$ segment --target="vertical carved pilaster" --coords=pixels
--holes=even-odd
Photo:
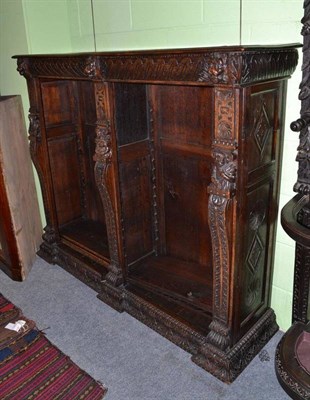
[[[107,110],[107,103],[108,90],[106,84],[97,83],[95,92],[96,100],[97,123],[96,130],[96,145],[94,158],[95,164],[94,170],[96,183],[99,190],[105,213],[110,255],[110,265],[108,266],[109,272],[106,277],[106,281],[114,286],[118,286],[123,282],[122,271],[120,266],[117,236],[115,211],[113,207],[111,196],[113,180],[112,161],[112,144],[111,127],[109,117],[109,110]]]
[[[302,80],[300,86],[299,98],[301,101],[301,107],[300,118],[291,124],[292,131],[300,131],[298,151],[296,159],[298,163],[297,181],[294,186],[294,191],[300,193],[300,195],[306,196],[307,201],[303,208],[297,213],[297,222],[305,228],[310,228],[310,203],[309,199],[310,189],[310,0],[304,0],[304,16],[301,22],[303,25],[301,33],[304,37],[303,44]],[[307,314],[309,291],[310,267],[310,248],[300,243],[297,238],[296,242],[295,261],[294,288],[292,322],[299,321],[304,323],[308,322]]]
[[[303,26],[301,33],[304,37],[303,50],[302,79],[300,86],[299,98],[301,101],[301,118],[291,124],[291,129],[295,131],[300,131],[298,151],[296,159],[298,162],[298,174],[297,181],[294,186],[294,191],[307,196],[310,192],[310,112],[310,1],[306,0],[304,3],[305,12],[304,17],[302,20]]]
[[[294,322],[299,321],[304,323],[308,323],[308,314],[307,316],[309,293],[310,271],[310,248],[302,245],[300,243],[296,243],[295,258],[294,282],[293,299],[293,310],[292,321]]]
[[[214,273],[213,282],[213,320],[209,327],[210,331],[207,338],[209,343],[214,345],[221,350],[225,350],[230,345],[229,308],[230,287],[229,289],[231,263],[229,234],[232,218],[232,198],[235,193],[237,168],[236,163],[237,149],[235,140],[234,123],[234,96],[232,90],[222,89],[215,89],[215,114],[214,135],[212,144],[213,168],[211,183],[208,188],[209,195],[209,225],[211,229],[211,233],[213,254],[213,269]]]
[[[149,102],[148,105],[149,122],[150,138],[149,144],[151,163],[151,170],[152,192],[152,204],[153,214],[152,218],[153,224],[153,235],[155,254],[158,255],[159,237],[159,228],[158,211],[159,213],[158,206],[157,190],[156,167],[155,152],[154,137],[154,121],[153,108],[151,102]]]
[[[29,127],[28,132],[30,155],[39,177],[41,185],[43,201],[45,206],[45,213],[47,225],[44,229],[43,238],[44,242],[41,246],[41,250],[39,252],[43,250],[50,261],[50,262],[55,263],[57,262],[57,252],[55,245],[58,239],[58,235],[53,226],[52,221],[48,198],[49,198],[46,187],[43,183],[45,181],[44,177],[44,173],[40,161],[40,156],[42,140],[42,135],[40,121],[40,115],[35,106],[30,107],[28,118],[29,120]],[[32,82],[33,86],[36,83]]]
[[[32,158],[35,158],[36,150],[37,143],[41,142],[41,135],[40,122],[39,113],[34,111],[30,108],[28,117],[29,121],[29,131],[28,129],[29,136],[28,136],[30,144],[30,151]]]
[[[44,184],[44,174],[39,160],[40,156],[39,154],[41,150],[40,147],[42,143],[42,136],[40,122],[40,118],[39,113],[35,107],[30,107],[28,118],[29,120],[29,127],[28,131],[29,145],[30,153],[32,161],[36,169],[41,184],[43,201],[45,206],[45,214],[48,226],[45,229],[44,227],[45,233],[42,238],[50,244],[56,240],[55,231],[48,225],[51,223],[50,207],[46,204],[48,204],[48,196],[46,192],[46,188]],[[52,241],[50,233],[52,229],[53,231],[53,239]],[[46,238],[50,238],[47,240]]]

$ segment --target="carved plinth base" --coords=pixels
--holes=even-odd
[[[224,382],[229,383],[233,382],[243,370],[267,343],[279,328],[276,322],[275,315],[272,309],[269,309],[263,316],[234,347],[226,351],[222,351],[209,343],[205,343],[198,351],[197,355],[192,357],[192,361],[212,374]]]
[[[194,355],[205,340],[205,337],[181,322],[175,319],[151,304],[125,289],[124,292],[124,310],[149,327],[180,347]]]
[[[114,309],[119,312],[123,312],[124,311],[124,307],[123,300],[124,299],[123,288],[122,286],[118,287],[115,287],[104,281],[103,281],[101,285],[101,289],[100,292],[97,297],[104,302],[110,306]]]
[[[192,361],[224,382],[229,383],[233,382],[243,370],[267,343],[273,335],[277,332],[278,328],[273,310],[269,309],[252,328],[233,348],[223,351],[208,343],[206,336],[203,335],[184,324],[123,287],[122,291],[107,284],[103,283],[102,291],[97,297],[118,311],[125,311],[169,340],[193,355]]]
[[[37,253],[37,255],[44,259],[46,261],[51,264],[55,264],[57,261],[57,250],[54,245],[46,244],[48,243],[43,242],[40,247]]]
[[[85,258],[85,262],[81,261],[81,258],[75,257],[73,252],[67,250],[64,246],[60,247],[59,245],[55,244],[50,244],[43,242],[37,254],[43,259],[49,263],[53,264],[57,264],[78,279],[99,293],[101,291],[102,283],[102,278],[107,272],[106,267],[99,265],[103,272],[102,274],[90,268],[89,266],[91,262],[88,258]],[[94,262],[91,263],[95,264]]]

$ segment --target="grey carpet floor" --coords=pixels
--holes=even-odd
[[[95,378],[108,386],[107,400],[218,400],[222,399],[235,400],[284,400],[289,398],[279,385],[274,372],[274,354],[276,346],[281,337],[281,333],[277,333],[259,356],[257,356],[233,384],[227,386],[190,361],[190,355],[136,320],[126,313],[118,313],[96,298],[96,292],[80,282],[58,266],[48,264],[38,257],[26,282],[21,283],[12,281],[0,270],[0,292],[23,310],[24,315],[35,321],[39,329],[45,330],[48,338],[82,368]]]

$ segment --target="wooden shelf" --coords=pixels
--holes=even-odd
[[[131,268],[128,278],[129,285],[126,289],[140,296],[149,302],[159,307],[174,317],[188,324],[188,325],[202,333],[206,333],[212,316],[212,271],[210,266],[202,266],[198,264],[184,261],[174,257],[162,256],[157,257],[153,255]]]
[[[134,267],[131,268],[128,278],[131,282],[135,282],[141,286],[145,285],[166,293],[182,298],[190,304],[199,304],[199,306],[211,312],[212,308],[212,271],[211,266],[207,267],[194,263],[184,261],[174,257],[164,256],[151,256]]]
[[[62,239],[74,248],[78,247],[85,252],[98,258],[109,259],[109,251],[108,242],[105,225],[101,223],[96,221],[83,219],[79,219],[65,225],[60,228],[60,234]]]

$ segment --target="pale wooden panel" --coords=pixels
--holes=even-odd
[[[14,280],[24,280],[32,265],[37,251],[41,242],[42,228],[36,191],[27,138],[24,118],[20,96],[5,96],[0,98],[0,186],[1,197],[0,220],[0,237],[1,245],[0,260],[3,268]]]

